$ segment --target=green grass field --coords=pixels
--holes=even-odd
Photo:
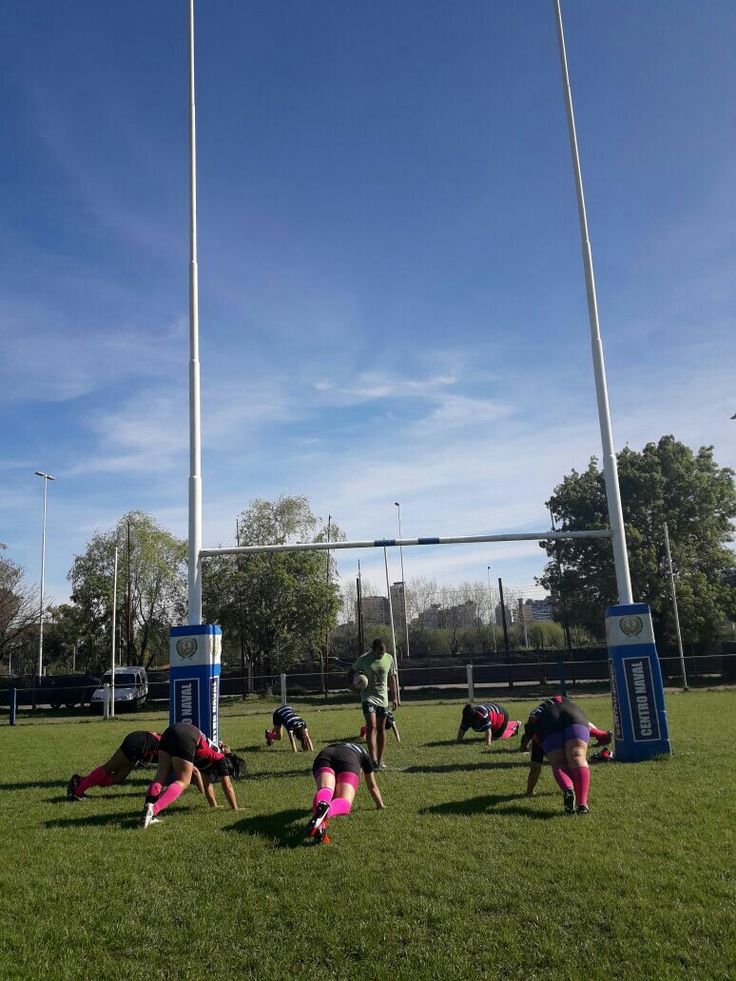
[[[73,771],[85,772],[106,759],[129,730],[165,726],[162,715],[142,713],[117,719],[26,724],[0,728],[2,806],[0,810],[0,978],[14,978],[473,978],[574,979],[732,978],[736,976],[736,906],[734,828],[736,691],[671,694],[667,700],[675,757],[639,765],[605,764],[592,769],[590,817],[566,819],[551,773],[545,767],[535,799],[525,799],[526,759],[518,750],[518,739],[486,749],[477,736],[455,745],[461,702],[413,704],[398,710],[403,744],[388,741],[387,772],[378,776],[387,807],[379,813],[362,786],[351,815],[331,822],[331,846],[307,847],[302,836],[313,791],[309,755],[289,753],[287,743],[267,749],[262,738],[271,709],[225,710],[221,735],[247,758],[251,775],[237,786],[240,811],[210,810],[194,790],[187,791],[158,824],[143,832],[136,827],[148,778],[139,770],[122,787],[91,791],[94,799],[73,805],[64,801],[65,782]],[[310,709],[307,715],[316,748],[336,739],[355,738],[363,717],[357,707]],[[610,727],[610,703],[606,697],[579,699],[596,724]],[[508,709],[523,718],[535,703],[508,701]]]

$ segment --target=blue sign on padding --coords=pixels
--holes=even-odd
[[[201,624],[170,628],[170,702],[169,725],[186,722],[198,727],[206,736],[215,741],[219,740],[219,686],[221,647],[221,630],[218,626]]]
[[[184,722],[191,723],[200,729],[200,714],[199,710],[200,694],[200,679],[195,677],[191,678],[180,678],[173,678],[173,695],[174,709],[173,716],[176,722]]]
[[[650,661],[648,656],[631,657],[627,656],[622,658],[626,680],[626,689],[632,723],[633,739],[637,741],[659,740],[660,736],[659,726]]]
[[[630,604],[608,608],[606,616],[606,628],[613,703],[616,758],[622,761],[640,761],[659,755],[671,753],[661,671],[653,633],[650,608],[644,604]]]

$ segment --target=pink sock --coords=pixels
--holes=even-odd
[[[517,734],[521,723],[517,720],[513,721],[509,721],[506,728],[500,737],[502,740],[511,738]]]
[[[78,792],[83,793],[92,787],[98,786],[105,787],[110,786],[113,782],[113,777],[102,767],[98,767],[81,779],[78,788]]]
[[[181,795],[184,789],[180,783],[174,781],[163,791],[154,805],[154,814],[157,814],[168,806]]]
[[[555,780],[563,791],[573,789],[574,783],[569,772],[565,769],[561,767],[554,767],[552,771]]]
[[[609,734],[607,730],[602,730],[589,723],[590,735],[598,739],[608,737]]]
[[[329,818],[349,814],[352,806],[352,803],[343,798],[333,798],[328,814]]]
[[[575,791],[576,803],[579,806],[587,806],[587,801],[590,779],[590,772],[588,767],[581,767],[572,769],[571,774]]]
[[[163,789],[162,784],[154,780],[149,786],[146,796],[146,803],[151,803],[156,801],[161,794]]]
[[[334,788],[324,787],[319,789],[318,789],[314,796],[312,803],[312,810],[314,811],[318,803],[325,801],[329,802],[332,800],[334,793]]]

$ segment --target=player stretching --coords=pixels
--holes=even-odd
[[[374,764],[374,769],[380,770],[384,768],[383,758],[385,743],[385,719],[389,709],[389,690],[391,701],[391,710],[396,711],[397,699],[395,667],[393,657],[386,652],[383,641],[377,638],[372,643],[371,651],[358,658],[351,667],[354,673],[367,677],[368,684],[361,694],[361,702],[366,725],[366,739],[370,756]]]
[[[337,743],[326,747],[315,758],[312,769],[317,788],[312,804],[313,815],[307,826],[307,836],[313,838],[316,843],[330,843],[326,833],[329,819],[337,816],[349,814],[360,780],[361,769],[365,776],[369,791],[378,809],[384,809],[384,803],[374,775],[375,767],[365,750],[359,745],[352,743]]]
[[[266,742],[269,747],[276,741],[280,741],[285,727],[293,752],[298,752],[296,739],[299,738],[303,751],[313,751],[313,745],[308,730],[306,722],[295,713],[290,705],[283,705],[275,711],[272,718],[273,728],[265,731]]]
[[[188,723],[179,723],[166,729],[160,740],[158,771],[148,789],[139,825],[144,828],[158,821],[156,816],[177,799],[189,785],[193,778],[198,780],[195,770],[202,774],[203,784],[201,788],[211,807],[218,807],[213,786],[214,779],[221,778],[223,791],[232,809],[237,811],[237,801],[231,778],[239,779],[245,774],[245,762],[237,756],[224,743],[217,744],[210,740],[196,727]],[[175,779],[164,788],[165,783],[173,770]]]
[[[458,742],[462,741],[468,728],[472,728],[474,732],[485,733],[485,744],[490,747],[492,740],[503,740],[511,738],[518,734],[521,724],[520,720],[509,721],[508,711],[502,706],[496,703],[490,703],[473,705],[467,702],[463,710],[457,737]]]
[[[158,761],[158,753],[161,737],[159,733],[144,731],[135,731],[128,734],[109,760],[83,777],[78,774],[72,775],[67,786],[67,800],[72,801],[80,801],[87,797],[86,791],[96,786],[105,787],[123,782],[136,766]]]
[[[555,780],[562,790],[565,810],[568,814],[584,815],[589,813],[588,798],[590,775],[587,758],[587,748],[590,736],[590,727],[585,713],[573,702],[562,696],[555,696],[540,704],[530,715],[525,727],[520,749],[527,750],[530,741],[533,745],[527,787],[527,795],[532,795],[540,774],[544,755],[548,757]]]

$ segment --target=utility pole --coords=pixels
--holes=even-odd
[[[126,608],[126,639],[127,661],[129,665],[133,663],[133,641],[132,618],[131,566],[131,537],[130,518],[127,521],[127,585]]]
[[[506,655],[510,656],[510,649],[509,636],[503,592],[502,580],[499,576],[498,583],[501,609],[505,651]]]

